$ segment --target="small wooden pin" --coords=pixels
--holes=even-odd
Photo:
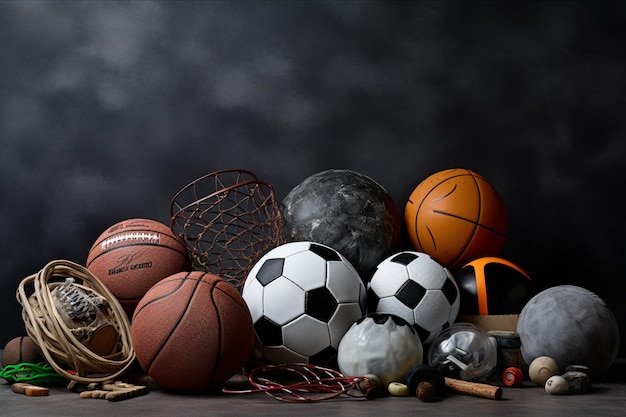
[[[502,389],[499,387],[481,383],[461,380],[445,377],[445,384],[447,388],[457,393],[470,395],[483,398],[499,400],[502,396]]]
[[[28,396],[49,396],[49,390],[48,388],[21,382],[17,382],[12,384],[12,391],[16,393],[21,394]]]

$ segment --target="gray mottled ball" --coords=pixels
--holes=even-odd
[[[590,367],[594,375],[605,373],[617,356],[620,344],[619,328],[615,316],[606,303],[594,293],[581,287],[570,285],[561,285],[546,289],[530,299],[520,313],[516,330],[520,335],[522,355],[526,363],[530,363],[539,356],[548,356],[556,360],[561,370],[571,365],[584,365]]]
[[[400,247],[403,234],[403,224],[399,210],[390,196],[382,186],[367,176],[353,171],[336,169],[319,172],[307,178],[291,190],[281,203],[280,207],[285,235],[288,241],[311,241],[327,245],[338,251],[350,261],[366,283],[378,263]]]

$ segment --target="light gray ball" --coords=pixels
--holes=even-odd
[[[414,366],[423,362],[423,347],[417,333],[410,324],[400,317],[389,314],[371,313],[356,321],[345,334],[342,338],[338,347],[337,358],[339,370],[345,375],[354,376],[369,374],[376,374],[385,388],[392,382],[402,382],[405,374]]]
[[[546,289],[530,299],[520,312],[517,327],[521,342],[521,352],[525,362],[529,364],[538,356],[549,356],[556,360],[561,370],[571,365],[585,365],[592,369],[593,375],[600,375],[608,369],[617,356],[620,344],[619,328],[613,312],[601,298],[589,290],[574,285],[561,285]]]

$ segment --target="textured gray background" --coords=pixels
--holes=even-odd
[[[83,263],[93,241],[107,227],[124,218],[147,217],[168,223],[170,198],[183,186],[203,174],[225,168],[246,168],[273,185],[279,200],[309,175],[330,168],[351,169],[370,176],[387,189],[402,211],[410,192],[427,175],[446,168],[466,167],[483,175],[500,191],[509,212],[509,232],[502,255],[527,270],[538,288],[567,283],[586,287],[605,299],[626,329],[625,302],[617,288],[623,282],[624,220],[626,65],[624,49],[626,4],[622,2],[225,2],[1,1],[0,6],[0,284],[0,345],[25,332],[14,293],[20,281],[56,258]]]

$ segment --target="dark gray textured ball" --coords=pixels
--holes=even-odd
[[[590,367],[594,375],[600,375],[608,369],[617,356],[620,344],[619,328],[615,316],[606,303],[599,296],[588,290],[574,285],[561,285],[546,289],[531,298],[521,311],[518,319],[517,330],[520,336],[522,356],[528,365],[538,356],[551,356],[558,364],[560,369],[564,370],[571,365],[584,365]]]
[[[312,241],[330,246],[347,258],[359,273],[364,282],[368,281],[378,263],[400,247],[403,234],[403,223],[398,209],[391,197],[383,187],[368,176],[349,170],[336,169],[319,172],[307,178],[289,192],[280,205],[285,235],[288,241]]]

